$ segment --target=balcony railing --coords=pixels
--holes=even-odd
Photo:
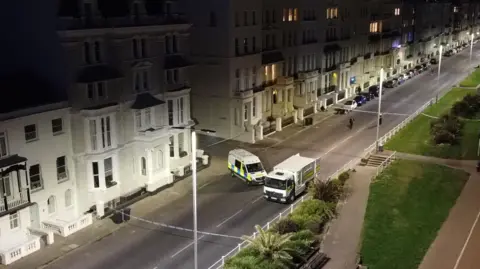
[[[14,196],[4,196],[0,201],[0,213],[5,212],[30,203],[29,189],[24,189],[17,193],[16,192]]]

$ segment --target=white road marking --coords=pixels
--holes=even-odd
[[[242,212],[242,209],[241,209],[235,213],[220,223],[216,226],[218,228],[233,218],[237,215]]]
[[[213,182],[210,182],[212,181],[208,182],[204,184],[197,188],[200,189],[201,189],[207,186]]]
[[[253,204],[257,202],[258,201],[264,197],[262,196],[261,196],[257,198],[251,202]]]
[[[474,230],[477,224],[480,217],[480,211],[479,211],[473,224],[471,228],[467,238],[459,255],[456,262],[454,267],[453,268],[453,269],[457,269],[465,251],[468,244],[470,240]]]
[[[170,257],[173,258],[188,248],[194,244],[194,242],[192,242],[186,246],[175,253]],[[200,240],[206,236],[204,235],[203,235],[199,237],[198,240]]]

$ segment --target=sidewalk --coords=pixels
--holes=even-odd
[[[346,185],[349,192],[347,199],[340,209],[340,214],[332,223],[323,243],[323,252],[331,259],[323,269],[352,269],[356,267],[358,248],[361,242],[361,235],[363,227],[363,223],[369,194],[370,182],[372,178],[376,175],[377,167],[357,166],[356,171],[351,173],[351,176]]]
[[[199,148],[201,148],[211,155],[211,165],[206,169],[198,172],[198,185],[203,186],[219,179],[219,175],[225,174],[226,162],[228,151],[235,148],[245,148],[253,152],[271,147],[314,126],[329,117],[332,114],[320,112],[314,115],[314,125],[306,127],[295,125],[288,126],[281,132],[276,132],[274,137],[265,139],[254,144],[242,143],[237,141],[199,135]],[[114,224],[109,217],[105,219],[95,221],[92,225],[66,238],[55,235],[55,244],[44,247],[40,250],[23,258],[16,262],[8,266],[0,265],[0,269],[26,269],[43,268],[50,263],[62,258],[67,254],[101,240],[106,237],[111,235],[128,224]],[[175,203],[177,199],[184,197],[191,192],[191,182],[188,177],[155,195],[147,197],[130,206],[130,207],[137,217],[143,217],[156,210],[160,210],[165,207]]]

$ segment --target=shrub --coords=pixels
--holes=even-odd
[[[334,208],[335,204],[322,201],[320,200],[312,199],[304,202],[295,210],[291,216],[291,218],[294,222],[298,224],[301,229],[308,229],[315,233],[320,233],[327,221],[334,217],[335,213]]]
[[[462,117],[469,118],[475,114],[475,112],[468,103],[464,100],[457,102],[453,105],[451,109],[451,113],[456,116]]]
[[[446,114],[435,120],[431,124],[431,133],[433,137],[435,144],[449,144],[451,145],[456,143],[461,134],[461,130],[463,126],[463,124],[457,116]]]
[[[272,229],[280,234],[294,233],[299,231],[300,229],[299,225],[294,221],[290,218],[282,218]]]
[[[321,200],[326,202],[337,203],[343,192],[343,183],[339,180],[331,180],[326,182],[321,180],[315,180],[310,186],[310,192],[314,199]]]
[[[313,245],[316,241],[314,237],[314,234],[309,230],[303,230],[296,233],[294,233],[290,239],[289,247],[295,250],[295,253],[299,254],[295,258],[293,263],[298,263],[304,260],[305,255],[311,250]]]
[[[346,171],[342,173],[338,176],[338,180],[343,184],[341,185],[344,185],[346,181],[350,178],[350,175],[349,171]]]

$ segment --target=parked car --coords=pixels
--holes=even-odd
[[[429,63],[427,62],[425,62],[421,64],[424,70],[427,70],[429,67]]]
[[[352,111],[358,107],[357,102],[356,102],[353,100],[348,100],[348,102],[347,100],[343,106],[343,108],[347,113]]]
[[[377,85],[373,85],[371,86],[370,86],[368,90],[370,94],[371,94],[376,97],[379,97],[379,86]]]
[[[398,82],[398,80],[394,79],[390,79],[390,80],[383,82],[383,87],[388,88],[393,88],[397,86]]]
[[[430,60],[430,64],[434,65],[438,64],[438,60],[435,58],[433,58]]]
[[[414,68],[416,73],[419,74],[423,72],[424,70],[422,65],[416,65],[418,66],[414,66],[416,67]]]
[[[353,99],[357,104],[357,106],[360,106],[366,103],[367,101],[366,97],[362,95],[358,95]]]
[[[366,98],[366,101],[369,101],[375,99],[375,96],[372,94],[368,92],[361,92],[358,94]]]
[[[399,74],[397,80],[398,78],[399,84],[402,84],[405,80],[409,80],[407,79],[409,78],[407,74]]]
[[[446,51],[443,55],[443,56],[448,57],[452,56],[454,54],[452,50],[450,50]]]

